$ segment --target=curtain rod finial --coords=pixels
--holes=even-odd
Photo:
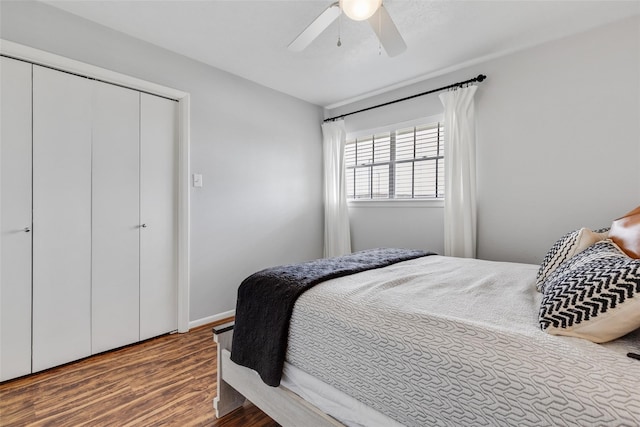
[[[481,74],[475,79],[479,82],[481,82],[486,79],[486,75]]]

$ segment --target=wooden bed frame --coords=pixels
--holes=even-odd
[[[234,322],[230,322],[213,328],[214,340],[217,344],[217,396],[213,402],[217,418],[223,417],[227,414],[241,407],[246,400],[250,401],[282,426],[335,427],[345,427],[341,423],[323,412],[283,386],[273,387],[266,385],[255,371],[236,364],[230,359]]]

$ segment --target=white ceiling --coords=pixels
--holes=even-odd
[[[318,105],[332,107],[466,65],[582,31],[640,13],[640,0],[616,1],[609,0],[595,1],[526,1],[384,0],[385,5],[408,46],[407,51],[392,59],[380,53],[378,41],[367,22],[354,22],[345,17],[337,20],[302,53],[287,51],[287,45],[334,0],[258,1],[235,0],[229,1],[189,1],[185,0],[161,1],[77,1],[45,0],[46,3],[119,31]],[[336,46],[340,26],[342,47]]]

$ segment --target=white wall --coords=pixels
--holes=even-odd
[[[477,132],[478,226],[478,257],[488,259],[538,263],[555,240],[567,231],[584,226],[593,227],[608,226],[612,220],[640,204],[640,18],[636,17],[584,33],[492,60],[350,105],[324,112],[328,117],[468,79],[484,72],[489,78],[480,84],[476,97]],[[359,208],[350,210],[355,248],[361,249],[375,242],[375,246],[385,246],[384,241],[392,241],[385,228],[404,221],[404,229],[414,226],[418,235],[426,235],[424,246],[436,250],[442,243],[442,216],[435,215],[435,209],[394,209],[376,209],[366,212]],[[346,118],[346,125],[349,132],[436,114],[443,111],[436,94],[419,98]],[[415,235],[393,244],[415,246]]]
[[[373,202],[355,202],[349,204],[349,210],[351,230],[352,250],[356,251],[369,248],[388,247],[394,247],[429,250],[440,254],[444,254],[443,208],[441,203],[422,203],[418,202],[419,206],[413,206],[408,202],[397,203]]]
[[[191,171],[203,174],[204,188],[191,189],[191,265],[190,320],[195,321],[234,309],[237,286],[249,274],[268,266],[317,258],[322,255],[321,155],[320,108],[109,29],[40,3],[2,1],[0,5],[0,37],[12,41],[191,93]]]

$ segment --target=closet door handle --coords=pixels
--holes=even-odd
[[[29,227],[25,227],[23,231],[27,233],[29,233],[31,230],[31,228]]]
[[[140,226],[142,228],[147,228],[147,224],[145,223]]]

